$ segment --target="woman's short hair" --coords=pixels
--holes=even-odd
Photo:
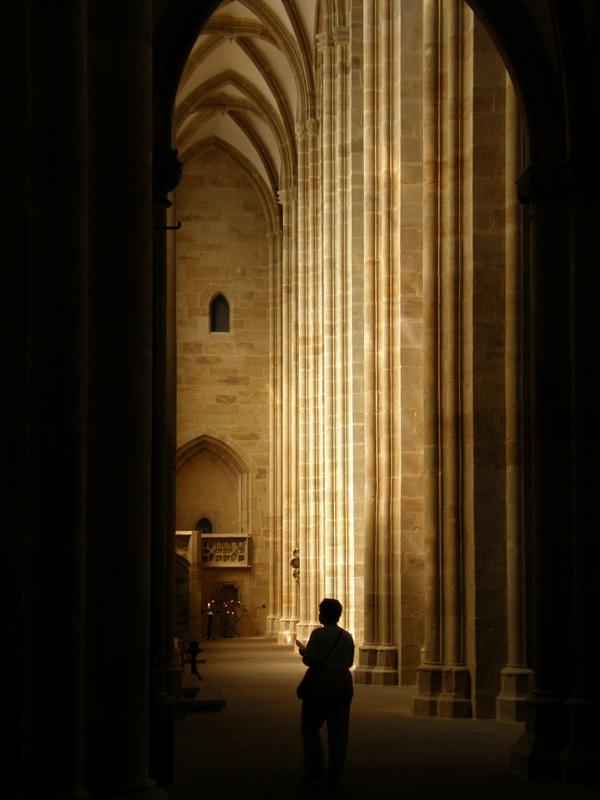
[[[341,603],[337,599],[329,598],[324,598],[319,605],[319,610],[322,617],[328,621],[333,622],[337,622],[342,614],[343,608]]]

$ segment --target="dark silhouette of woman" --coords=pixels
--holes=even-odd
[[[352,636],[337,624],[343,609],[338,599],[324,598],[319,605],[319,620],[323,627],[313,630],[305,647],[298,641],[299,651],[304,664],[311,668],[311,679],[302,703],[301,726],[304,748],[306,779],[308,783],[319,782],[325,777],[323,753],[320,732],[323,723],[327,722],[328,744],[328,758],[327,781],[330,787],[335,787],[343,772],[347,746],[350,707],[353,695],[353,683],[350,669],[354,659],[354,642]]]

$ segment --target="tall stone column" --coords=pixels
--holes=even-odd
[[[530,428],[531,466],[529,522],[530,527],[532,628],[531,634],[533,691],[526,703],[525,732],[511,750],[511,767],[529,778],[561,779],[561,754],[569,738],[568,710],[562,701],[573,669],[572,617],[570,604],[571,558],[571,465],[569,459],[571,436],[571,398],[565,387],[570,386],[570,319],[563,300],[569,296],[569,258],[567,237],[569,208],[562,169],[529,167],[518,180],[519,199],[528,205],[530,225],[531,385]]]
[[[277,640],[281,615],[282,591],[282,545],[281,486],[280,475],[281,453],[280,423],[281,371],[280,359],[281,353],[280,319],[281,275],[281,237],[279,233],[273,233],[269,240],[270,290],[270,351],[271,355],[270,376],[271,392],[270,415],[270,539],[269,548],[270,558],[269,581],[269,611],[267,619],[267,634],[268,638]]]
[[[322,461],[323,481],[324,524],[321,559],[325,596],[335,597],[335,516],[336,512],[335,491],[335,446],[334,427],[335,423],[334,394],[335,389],[333,375],[334,363],[334,318],[333,295],[333,272],[335,268],[335,157],[334,138],[336,109],[335,104],[335,56],[333,35],[329,29],[317,35],[317,46],[321,55],[322,103],[321,151],[322,199],[321,247],[322,251],[322,312],[323,318],[321,366],[323,378],[323,436],[324,448]]]
[[[365,541],[363,504],[365,480],[364,471],[364,429],[363,425],[365,396],[364,387],[364,257],[363,213],[364,197],[364,130],[363,107],[364,103],[363,80],[364,49],[363,44],[363,3],[353,0],[349,11],[350,35],[349,56],[350,60],[349,137],[349,158],[350,180],[348,206],[350,222],[348,245],[350,249],[349,263],[352,306],[352,338],[348,343],[351,348],[352,374],[352,392],[351,405],[354,422],[352,434],[352,451],[349,458],[352,470],[349,481],[352,498],[353,535],[352,552],[353,565],[352,576],[355,597],[354,614],[350,624],[357,641],[364,642],[364,545]]]
[[[282,220],[281,287],[280,301],[281,309],[279,332],[282,341],[281,356],[281,384],[280,388],[281,404],[279,417],[281,429],[281,448],[280,452],[282,533],[281,538],[281,579],[282,600],[280,625],[278,633],[278,643],[287,644],[291,643],[292,609],[292,578],[289,564],[292,549],[290,523],[291,518],[290,499],[291,495],[290,480],[290,378],[291,372],[289,338],[290,327],[291,267],[291,201],[289,189],[281,189],[279,193],[279,201],[282,207],[283,222]]]
[[[24,39],[14,39],[22,49],[10,65],[11,79],[22,94],[26,115],[16,123],[16,108],[5,95],[8,124],[15,126],[21,140],[9,157],[25,156],[12,199],[18,216],[14,229],[19,249],[12,249],[8,240],[4,276],[9,288],[2,309],[2,319],[12,327],[3,332],[3,352],[15,360],[16,370],[4,363],[3,449],[10,459],[5,474],[16,476],[3,529],[4,544],[18,542],[23,564],[14,559],[14,554],[4,561],[6,573],[18,574],[17,592],[23,591],[24,606],[8,612],[23,628],[13,642],[8,631],[4,632],[11,649],[6,661],[22,658],[22,672],[8,690],[21,705],[8,738],[21,744],[21,751],[14,760],[9,748],[3,792],[7,797],[53,797],[77,800],[87,797],[84,770],[84,609],[86,522],[86,471],[88,280],[88,93],[87,4],[73,0],[52,8],[43,4],[23,6]],[[11,13],[5,29],[6,40],[17,35],[10,23],[16,21]],[[21,84],[12,73],[23,57],[23,71],[15,74],[28,80]],[[16,776],[17,787],[10,787],[10,773]],[[28,502],[18,503],[21,490]]]
[[[107,798],[164,798],[164,792],[156,786],[149,773],[149,710],[151,658],[150,643],[151,618],[150,583],[152,456],[152,141],[151,87],[152,83],[151,8],[142,0],[134,0],[125,10],[117,1],[94,0],[89,4],[90,84],[93,105],[90,110],[90,198],[89,437],[90,457],[87,478],[89,548],[87,552],[87,772],[91,794]]]
[[[530,690],[532,673],[527,664],[525,625],[525,544],[524,537],[522,411],[524,398],[522,380],[524,365],[522,353],[522,310],[523,303],[522,242],[519,234],[521,212],[517,196],[516,186],[521,160],[521,130],[517,97],[508,74],[506,80],[506,306],[505,349],[506,458],[506,564],[507,624],[507,662],[501,673],[501,691],[497,699],[497,715],[500,720],[519,721],[524,719],[526,698]]]
[[[440,502],[440,467],[438,401],[440,369],[438,348],[439,328],[439,258],[440,226],[438,196],[441,177],[438,133],[440,118],[438,73],[440,68],[440,13],[439,0],[425,0],[423,23],[423,64],[424,86],[423,113],[423,328],[424,438],[424,564],[425,570],[424,637],[421,664],[417,672],[417,693],[414,700],[414,712],[418,715],[435,716],[442,680],[441,605],[441,561],[440,557],[441,525],[439,506]]]
[[[597,567],[600,550],[598,527],[589,522],[597,517],[599,479],[598,454],[600,450],[600,424],[597,411],[598,362],[597,355],[600,349],[600,336],[595,305],[588,300],[599,296],[600,282],[597,266],[600,253],[597,232],[599,203],[595,181],[598,174],[598,157],[595,151],[585,165],[569,164],[567,176],[570,184],[570,280],[572,412],[571,433],[571,474],[573,498],[571,509],[572,528],[570,554],[572,566],[571,589],[571,636],[573,652],[573,683],[565,704],[569,723],[568,742],[560,757],[563,777],[569,782],[593,784],[597,783],[597,755],[600,744],[598,725],[599,700],[597,666],[597,659],[592,656],[594,644],[598,653],[600,633],[597,610],[600,605],[600,587],[597,577]]]
[[[393,579],[392,575],[393,539],[391,508],[392,431],[391,426],[391,340],[390,273],[392,260],[390,231],[391,217],[390,157],[391,113],[391,73],[392,10],[389,0],[369,0],[364,6],[364,104],[365,134],[364,202],[365,212],[364,251],[365,273],[365,458],[365,643],[359,650],[359,663],[354,679],[360,683],[398,683],[397,648],[393,642],[392,619]]]
[[[320,454],[319,441],[321,397],[319,393],[320,333],[319,279],[320,275],[318,250],[319,246],[319,176],[318,167],[319,123],[317,119],[309,119],[306,123],[306,143],[308,164],[307,185],[307,350],[307,466],[308,524],[307,551],[304,559],[301,552],[301,568],[306,570],[308,629],[318,625],[317,611],[320,600],[319,581],[319,565],[321,546],[321,531]]]
[[[296,366],[297,380],[297,479],[298,491],[297,518],[297,546],[302,559],[306,557],[308,542],[306,469],[307,435],[306,346],[307,333],[306,258],[307,216],[307,161],[305,127],[303,123],[296,125],[296,135],[298,159],[297,175],[297,289],[295,296],[297,327],[297,362]],[[298,618],[297,633],[300,638],[305,638],[305,627],[308,611],[307,607],[308,591],[306,576],[300,571],[298,579]]]
[[[441,695],[438,700],[438,715],[443,716],[470,716],[469,675],[464,665],[464,621],[462,520],[461,487],[460,360],[461,341],[460,310],[461,299],[460,248],[461,177],[460,170],[460,64],[461,57],[460,24],[461,6],[457,0],[442,5],[442,30],[444,59],[442,70],[444,85],[441,112],[441,180],[442,184],[440,282],[440,363],[442,374],[440,398],[442,567],[442,640],[444,664]]]
[[[167,197],[180,180],[181,166],[175,151],[154,152],[153,163],[153,290],[152,340],[153,354],[152,384],[152,471],[151,546],[151,726],[150,749],[151,774],[160,785],[170,786],[174,780],[174,736],[175,714],[174,697],[178,692],[179,668],[174,649],[175,482],[176,420],[176,368],[175,269],[173,247],[175,236],[171,201]],[[172,248],[167,258],[168,244]]]
[[[465,665],[463,571],[463,529],[461,485],[461,453],[463,433],[461,427],[461,310],[460,234],[461,192],[460,144],[461,90],[461,4],[456,0],[442,3],[432,0],[424,6],[424,171],[426,188],[424,192],[424,384],[426,513],[425,582],[425,643],[414,709],[417,714],[462,717],[471,715],[469,675]]]
[[[352,335],[349,226],[350,150],[350,84],[349,79],[350,57],[350,29],[345,26],[337,26],[333,32],[335,51],[335,107],[333,140],[335,157],[334,168],[335,176],[334,215],[336,259],[332,277],[333,283],[334,342],[333,346],[334,436],[334,496],[335,506],[334,529],[335,595],[344,607],[344,625],[353,628],[354,602],[352,567],[353,563],[353,518],[351,505],[352,407],[351,377],[352,369],[351,343]]]
[[[299,510],[299,473],[298,450],[299,427],[298,368],[299,349],[298,334],[298,279],[299,275],[298,252],[298,233],[297,186],[293,186],[289,191],[290,209],[290,278],[289,311],[287,338],[290,359],[289,370],[289,456],[289,551],[287,555],[288,569],[290,576],[290,625],[292,644],[299,617],[299,584],[293,577],[291,562],[295,549],[299,544],[298,516]]]

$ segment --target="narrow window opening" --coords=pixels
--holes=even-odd
[[[212,523],[207,517],[203,517],[198,520],[196,526],[196,530],[202,533],[213,533]]]
[[[212,300],[210,308],[210,332],[228,332],[230,329],[230,309],[228,301],[222,294],[218,294]]]

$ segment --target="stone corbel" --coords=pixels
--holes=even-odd
[[[280,189],[277,194],[278,196],[278,201],[283,207],[287,204],[292,204],[296,202],[297,196],[297,186],[291,186],[291,187]]]
[[[182,173],[183,166],[178,157],[178,152],[175,148],[154,154],[153,163],[153,203],[169,208],[172,204],[168,199],[168,194],[176,188],[180,181]]]

